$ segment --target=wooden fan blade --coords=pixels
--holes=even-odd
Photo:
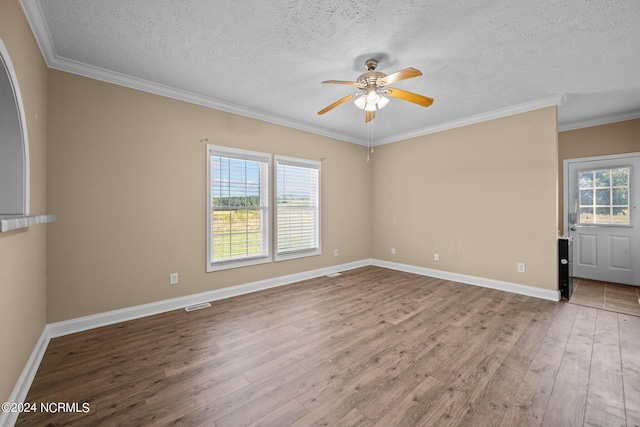
[[[327,112],[344,103],[352,99],[357,95],[355,94],[350,94],[321,110],[316,114],[320,115],[324,114]]]
[[[366,124],[375,118],[375,111],[365,111],[366,114],[365,119]]]
[[[323,81],[322,84],[338,84],[354,86],[359,86],[359,83],[357,82],[348,81],[334,80],[330,80],[326,81]]]
[[[420,71],[414,68],[410,67],[391,74],[384,77],[379,78],[377,82],[378,86],[386,86],[394,83],[399,81],[415,77],[423,75]]]
[[[429,107],[434,101],[433,99],[425,96],[410,92],[395,88],[388,88],[383,92],[388,96],[414,103],[420,105],[424,107]]]

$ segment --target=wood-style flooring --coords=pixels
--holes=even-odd
[[[570,303],[612,311],[619,313],[640,316],[640,287],[610,283],[581,278],[573,278],[574,291]]]
[[[89,403],[89,412],[24,413],[16,425],[59,426],[291,426],[527,426],[640,425],[640,318],[561,302],[555,302],[375,267],[364,267],[333,277],[323,277],[211,303],[213,307],[189,313],[179,310],[54,339],[50,342],[26,401],[31,402]]]

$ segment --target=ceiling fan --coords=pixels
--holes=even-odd
[[[348,95],[319,111],[318,114],[321,115],[350,100],[355,98],[355,103],[358,108],[365,110],[365,121],[369,122],[375,118],[375,111],[384,107],[390,101],[384,95],[414,103],[425,107],[429,107],[433,103],[433,99],[425,96],[395,88],[386,87],[396,82],[423,75],[420,71],[410,67],[388,75],[381,72],[375,71],[379,61],[373,59],[369,59],[364,63],[368,71],[358,77],[355,82],[350,81],[332,80],[323,81],[322,84],[338,84],[354,86],[358,88],[361,92]]]

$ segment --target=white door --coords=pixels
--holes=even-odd
[[[565,160],[565,214],[566,234],[573,238],[573,276],[603,281],[640,286],[640,201],[640,152],[626,155],[602,156],[603,157]]]

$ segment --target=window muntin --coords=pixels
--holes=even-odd
[[[209,145],[208,152],[207,177],[208,181],[207,256],[207,271],[212,271],[267,262],[271,262],[269,232],[270,217],[269,206],[269,181],[270,155],[266,154]]]
[[[281,260],[307,256],[317,255],[321,253],[320,215],[320,162],[311,161],[280,156],[275,156],[276,164],[276,201],[275,206],[276,228],[276,261]]]
[[[578,171],[579,193],[579,225],[630,225],[629,208],[630,204],[629,197],[631,168],[626,166],[621,168]]]

